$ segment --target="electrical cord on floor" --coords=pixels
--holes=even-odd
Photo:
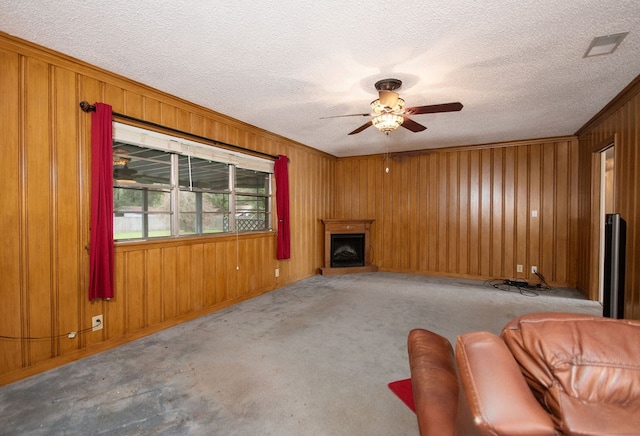
[[[76,331],[71,331],[63,334],[51,336],[33,337],[17,337],[0,335],[0,340],[23,340],[27,341],[48,340],[62,338],[67,338],[72,339],[76,337],[76,335],[88,332],[93,331],[93,327],[89,327],[84,329]]]
[[[540,279],[540,284],[537,286],[543,285],[544,289],[546,290],[550,290],[553,289],[549,286],[544,277],[540,272],[536,271],[535,272],[536,276]]]
[[[543,275],[538,272],[534,272],[540,281],[540,283],[533,285],[522,279],[491,279],[484,282],[486,284],[496,289],[509,292],[519,292],[521,295],[529,297],[534,297],[538,296],[540,291],[550,290],[552,289],[547,283]]]

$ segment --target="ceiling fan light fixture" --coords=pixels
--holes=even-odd
[[[123,167],[115,168],[113,170],[113,178],[115,182],[120,183],[137,183],[134,177],[137,173],[137,171],[129,168],[126,162]]]
[[[379,100],[381,104],[389,108],[393,108],[397,105],[399,98],[398,92],[382,90],[379,93]]]
[[[383,113],[372,118],[372,124],[381,131],[388,134],[390,132],[395,130],[402,125],[404,120],[403,116],[392,113]]]
[[[113,158],[113,168],[121,168],[126,166],[130,162],[131,158],[129,157],[129,153],[125,150],[121,148],[117,148],[112,150]]]
[[[398,113],[403,110],[405,105],[405,101],[401,98],[397,98],[394,106],[390,107],[386,105],[379,99],[374,100],[370,105],[372,110],[376,115],[380,115],[388,113]]]

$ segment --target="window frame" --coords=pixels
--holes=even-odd
[[[149,236],[148,216],[152,214],[167,214],[167,212],[150,212],[143,201],[142,207],[146,210],[133,212],[141,215],[142,220],[141,229],[142,235],[130,238],[117,238],[114,231],[114,242],[125,242],[155,241],[167,238],[172,239],[243,233],[272,232],[274,228],[275,211],[273,209],[274,161],[251,155],[225,149],[208,144],[166,134],[118,122],[113,122],[113,149],[117,148],[119,144],[140,147],[167,153],[170,161],[170,179],[169,186],[157,186],[134,182],[134,184],[118,182],[113,178],[114,196],[116,188],[128,190],[141,190],[144,195],[150,191],[170,192],[169,204],[170,227],[168,236]],[[228,195],[228,208],[222,212],[222,231],[203,231],[203,227],[195,225],[195,233],[180,229],[180,218],[187,215],[196,216],[195,223],[203,221],[205,213],[202,209],[198,210],[196,193],[196,211],[180,212],[180,195],[181,191]],[[195,158],[228,165],[228,189],[194,189],[191,185],[191,158]],[[266,205],[264,228],[253,230],[238,230],[236,221],[237,207],[236,196],[252,196],[263,199]],[[236,186],[236,168],[258,172],[258,176],[266,181],[264,195],[257,193],[248,194]],[[186,190],[179,180],[179,161],[181,156],[189,156],[189,173],[190,185]],[[114,224],[116,217],[116,212],[114,207]],[[225,225],[224,215],[228,216]]]

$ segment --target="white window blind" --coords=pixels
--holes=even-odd
[[[185,139],[147,130],[117,122],[114,123],[113,139],[116,141],[174,153],[223,163],[232,164],[240,168],[248,169],[273,174],[274,162],[270,160],[217,147]]]

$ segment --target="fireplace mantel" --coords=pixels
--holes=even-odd
[[[375,272],[378,270],[377,266],[371,264],[370,230],[371,224],[375,221],[372,219],[321,219],[324,224],[325,236],[324,267],[320,268],[321,275],[332,275],[365,272]],[[364,234],[364,266],[335,267],[331,267],[331,239],[333,234]]]

